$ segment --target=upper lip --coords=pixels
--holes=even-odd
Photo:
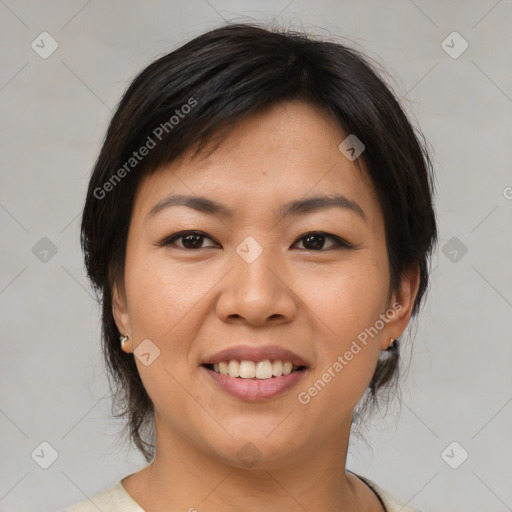
[[[269,360],[277,360],[288,361],[292,363],[296,366],[309,366],[300,356],[293,352],[280,346],[272,345],[255,347],[247,345],[238,345],[240,346],[230,347],[220,351],[206,358],[201,364],[216,364],[223,361],[238,360],[260,361]]]

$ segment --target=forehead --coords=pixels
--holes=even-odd
[[[234,126],[219,146],[205,155],[194,156],[191,149],[176,160],[144,178],[139,185],[136,198],[136,211],[145,215],[160,201],[170,194],[202,195],[218,199],[224,204],[228,204],[240,215],[266,211],[276,211],[275,205],[310,196],[342,194],[360,204],[370,217],[378,214],[379,209],[376,196],[361,159],[356,163],[348,159],[338,148],[347,135],[331,116],[318,107],[297,100],[289,102],[280,103],[248,117]]]

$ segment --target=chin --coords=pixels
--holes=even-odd
[[[253,470],[276,470],[289,468],[304,457],[303,444],[289,431],[285,432],[285,438],[274,434],[267,435],[270,430],[264,434],[260,433],[252,435],[248,435],[246,430],[244,435],[225,436],[222,441],[218,440],[207,442],[209,451],[213,458],[228,466],[240,469]],[[292,445],[290,438],[295,439]]]

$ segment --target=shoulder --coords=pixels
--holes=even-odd
[[[369,479],[357,474],[356,476],[369,486],[375,493],[379,497],[385,508],[386,512],[421,512],[421,511],[401,502],[395,498],[386,491]]]
[[[128,494],[122,485],[121,480],[112,486],[103,490],[92,497],[75,504],[62,512],[98,512],[99,509],[103,512],[145,512]]]

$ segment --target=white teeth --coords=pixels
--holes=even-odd
[[[263,380],[284,375],[288,375],[298,368],[288,361],[277,360],[271,361],[267,359],[262,361],[255,362],[247,360],[240,361],[236,360],[225,361],[213,364],[213,370],[218,373],[235,378],[253,379],[255,378]]]
[[[282,374],[283,365],[281,360],[275,360],[272,364],[272,374],[275,376],[281,376]]]
[[[239,362],[235,360],[231,360],[228,364],[228,372],[229,376],[234,377],[239,377],[240,375],[240,364]]]
[[[250,361],[242,360],[240,363],[240,371],[239,376],[243,378],[254,378],[256,375],[256,367],[254,362]]]
[[[261,361],[256,364],[256,378],[261,379],[266,379],[271,378],[273,374],[272,369],[272,364],[270,360],[264,360],[266,361]]]
[[[228,371],[228,363],[224,361],[219,363],[219,369],[220,373],[227,376],[229,374]]]

